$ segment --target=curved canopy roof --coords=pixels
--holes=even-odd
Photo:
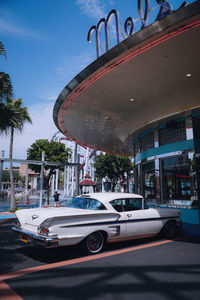
[[[55,123],[61,132],[79,143],[94,149],[125,155],[133,154],[131,135],[143,128],[170,116],[200,107],[200,60],[199,56],[200,50],[200,0],[192,4],[178,10],[129,37],[100,57],[81,72],[63,89],[56,102],[53,113]]]

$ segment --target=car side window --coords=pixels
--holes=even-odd
[[[124,211],[128,211],[141,210],[142,208],[142,199],[140,198],[129,198],[131,199],[126,199],[125,198],[126,202],[124,206]]]
[[[106,207],[99,201],[95,199],[89,199],[89,205],[88,209],[99,210],[106,210]]]
[[[123,210],[123,206],[122,199],[117,199],[110,202],[110,203],[114,209],[118,212],[122,212]]]

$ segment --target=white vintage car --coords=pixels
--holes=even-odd
[[[26,243],[31,243],[48,247],[54,247],[72,245],[80,243],[88,253],[93,254],[99,253],[103,248],[106,243],[154,236],[162,231],[167,238],[172,238],[177,231],[181,229],[182,224],[180,211],[176,209],[158,208],[148,208],[142,196],[136,194],[124,193],[93,193],[89,194],[84,194],[77,197],[72,200],[64,207],[55,207],[27,209],[17,211],[16,214],[18,220],[12,229],[17,235],[20,240]]]

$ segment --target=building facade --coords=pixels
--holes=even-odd
[[[135,165],[134,174],[134,191],[143,195],[147,200],[161,204],[171,204],[189,206],[196,206],[200,195],[200,114],[200,110],[197,109],[171,118],[163,120],[148,130],[142,129],[138,135],[135,134],[134,143]]]

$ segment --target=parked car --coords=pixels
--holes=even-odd
[[[142,196],[136,194],[122,193],[92,193],[90,194],[84,194],[74,198],[67,203],[65,207],[57,207],[26,209],[17,211],[16,214],[18,221],[12,229],[17,235],[19,239],[25,243],[30,243],[47,247],[54,247],[81,244],[88,253],[95,254],[103,250],[106,243],[154,236],[162,231],[167,238],[172,238],[182,225],[181,218],[181,213],[178,209],[156,208],[148,208]]]

